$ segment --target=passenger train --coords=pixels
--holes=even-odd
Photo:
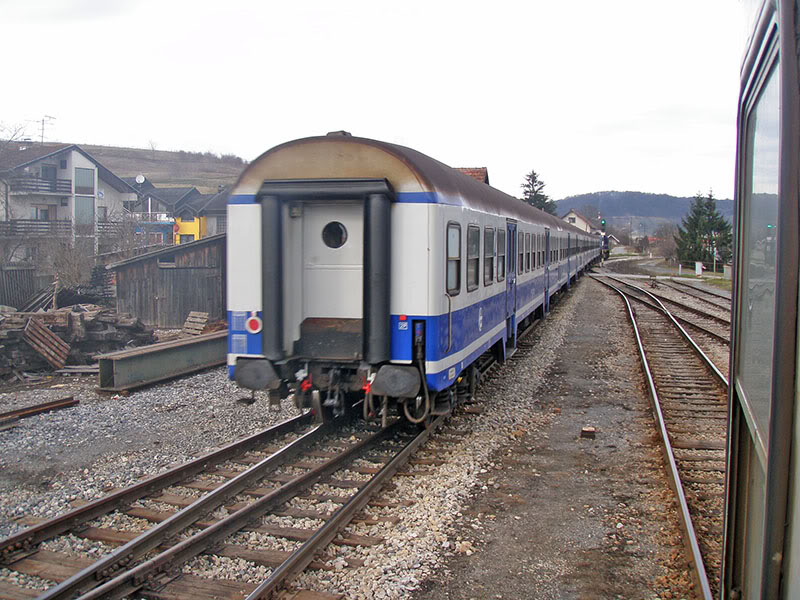
[[[741,71],[735,199],[735,237],[732,328],[725,522],[721,595],[724,600],[800,598],[800,408],[798,372],[798,271],[800,267],[799,212],[800,184],[800,98],[798,25],[800,18],[797,1],[761,0],[747,2],[752,12],[752,26]]]
[[[582,271],[600,257],[602,240],[412,149],[342,133],[291,141],[267,151],[246,168],[229,197],[227,268],[229,336],[228,373],[244,389],[266,390],[274,403],[293,394],[297,405],[336,412],[363,398],[365,415],[384,415],[394,404],[414,423],[446,411],[476,381],[476,359],[489,349],[502,361],[515,349],[519,330],[535,316],[548,313],[552,296],[570,285]]]

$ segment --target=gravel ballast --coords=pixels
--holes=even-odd
[[[477,393],[482,415],[457,414],[446,426],[459,432],[457,443],[429,441],[416,458],[445,458],[445,465],[419,468],[431,475],[396,477],[380,497],[392,501],[411,500],[415,504],[402,510],[367,507],[366,516],[400,515],[400,523],[351,524],[345,533],[382,537],[384,542],[372,547],[329,546],[322,557],[332,570],[305,572],[293,587],[346,594],[346,598],[577,598],[596,577],[604,578],[603,597],[680,598],[690,594],[671,498],[652,440],[652,429],[622,311],[600,284],[582,279],[534,332],[535,345],[525,357],[507,362]],[[9,392],[0,396],[0,410],[73,395],[82,401],[78,407],[21,421],[16,428],[0,433],[0,537],[20,529],[14,519],[23,516],[54,516],[71,508],[70,501],[99,497],[106,489],[122,486],[297,414],[286,402],[280,412],[269,411],[265,399],[249,407],[234,402],[241,394],[222,368],[121,396],[98,395],[88,380],[68,382],[64,387]],[[185,566],[183,571],[253,582],[270,572],[245,561],[204,556]],[[297,544],[267,536],[240,534],[236,542],[292,549]],[[598,424],[598,440],[579,439],[581,425]],[[70,552],[96,552],[97,546],[76,540],[68,544]],[[301,527],[305,521],[270,517],[264,522]],[[320,504],[296,498],[292,506],[320,509]],[[346,558],[363,559],[364,567],[347,568]],[[119,527],[137,528],[139,522],[121,518]],[[622,472],[637,467],[636,476]],[[351,470],[348,479],[362,478]]]

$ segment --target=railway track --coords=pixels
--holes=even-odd
[[[643,309],[640,302],[635,310],[630,301],[630,293],[604,282],[622,296],[625,301],[637,340],[650,394],[653,411],[671,484],[678,500],[687,549],[691,558],[698,591],[704,600],[711,600],[719,591],[718,573],[722,536],[723,493],[725,470],[725,445],[727,421],[727,380],[717,367],[710,361],[673,316],[663,307],[655,310],[656,298]]]
[[[264,432],[249,444],[210,455],[128,489],[31,528],[1,542],[5,569],[36,579],[48,589],[33,590],[10,583],[8,577],[0,583],[0,598],[120,598],[132,595],[148,598],[268,598],[291,577],[310,565],[320,570],[334,567],[314,557],[352,520],[375,524],[390,517],[366,517],[358,513],[370,503],[386,508],[398,504],[376,499],[376,495],[445,418],[439,417],[429,429],[410,431],[398,420],[383,428],[328,423],[311,427],[306,415]],[[185,575],[181,571],[192,568],[193,560],[206,557],[236,559],[269,568],[269,576],[259,584]],[[96,561],[48,549],[66,537],[103,542],[111,550]],[[287,539],[298,546],[292,551],[253,546],[253,535],[262,540]],[[380,541],[366,536],[346,535],[336,540],[337,544],[371,545]],[[276,525],[272,517],[321,523],[317,529]],[[144,502],[132,500],[158,489],[161,493]],[[127,521],[139,524],[139,530],[112,526]],[[291,430],[297,437],[288,443],[284,436]],[[436,464],[430,460],[420,460],[421,464]],[[282,447],[270,450],[269,443]],[[345,565],[359,561],[347,559]]]
[[[687,312],[682,310],[686,305],[672,298],[670,302],[670,312],[677,322],[686,329],[691,331],[694,339],[721,372],[727,378],[728,370],[728,360],[730,349],[730,328],[712,320],[707,320],[703,311],[698,311],[695,307],[691,307],[694,312]],[[667,303],[660,294],[622,279],[612,277],[608,278],[622,285],[632,299],[655,310],[664,311]],[[680,307],[677,311],[674,306]]]
[[[655,307],[659,306],[655,299],[660,300],[663,305],[669,305],[674,316],[681,324],[689,327],[699,333],[729,345],[730,339],[730,315],[721,315],[722,310],[711,312],[700,309],[687,303],[665,295],[653,289],[647,289],[643,286],[638,286],[625,279],[612,276],[608,276],[608,278],[633,290],[632,294],[636,297]]]
[[[671,281],[662,281],[665,285],[682,293],[692,296],[700,301],[723,310],[730,312],[731,308],[731,296],[712,290],[700,288],[691,284],[672,279]]]
[[[391,476],[410,463],[411,469],[399,475],[426,476],[428,467],[443,464],[441,458],[410,458],[449,415],[439,416],[426,430],[408,429],[396,420],[383,429],[370,423],[314,425],[307,413],[97,500],[85,504],[60,517],[40,522],[30,517],[24,521],[31,527],[0,541],[0,566],[7,576],[0,577],[0,599],[120,598],[129,596],[178,600],[201,597],[267,599],[304,569],[325,570],[363,566],[357,558],[332,555],[329,545],[370,546],[381,539],[340,532],[350,522],[373,526],[400,520],[383,512],[373,516],[369,511],[406,510],[410,503],[375,498]],[[191,574],[202,562],[231,559],[266,568],[268,575],[256,584],[241,578],[235,581]],[[499,365],[488,352],[479,362],[474,383],[460,385],[458,396],[462,403],[481,379],[494,377]],[[541,322],[532,319],[520,338],[513,363],[528,355],[533,344],[523,339]],[[103,554],[95,560],[63,548],[81,549],[83,543],[103,546]],[[464,431],[434,437],[438,445],[458,443]],[[278,546],[253,547],[251,535],[282,541]],[[323,600],[339,596],[305,590],[302,597]],[[463,413],[480,414],[481,408],[465,403]],[[286,525],[286,520],[298,520],[298,526]]]

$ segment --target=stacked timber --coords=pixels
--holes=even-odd
[[[6,377],[15,371],[35,371],[55,368],[58,364],[83,365],[93,363],[95,355],[131,347],[147,345],[154,342],[153,330],[146,327],[138,318],[95,305],[76,305],[46,312],[14,312],[0,313],[0,377]]]

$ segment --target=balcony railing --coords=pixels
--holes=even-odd
[[[164,232],[164,225],[170,225],[170,222],[148,222],[130,218],[129,214],[122,220],[99,221],[95,224],[78,225],[73,229],[72,220],[52,220],[18,219],[6,221],[0,221],[0,237],[40,237],[44,236],[57,237],[70,237],[74,234],[82,237],[95,235],[108,237],[126,235],[130,233]]]
[[[174,224],[175,218],[168,213],[131,212],[126,214],[124,218],[144,223]]]
[[[72,235],[72,224],[70,220],[60,220],[50,221],[27,219],[16,219],[18,220],[0,221],[0,236],[7,237],[40,236],[51,236],[60,237]]]
[[[72,181],[69,179],[61,179],[51,180],[35,177],[19,177],[10,179],[11,193],[24,193],[61,194],[70,195],[72,192]]]

